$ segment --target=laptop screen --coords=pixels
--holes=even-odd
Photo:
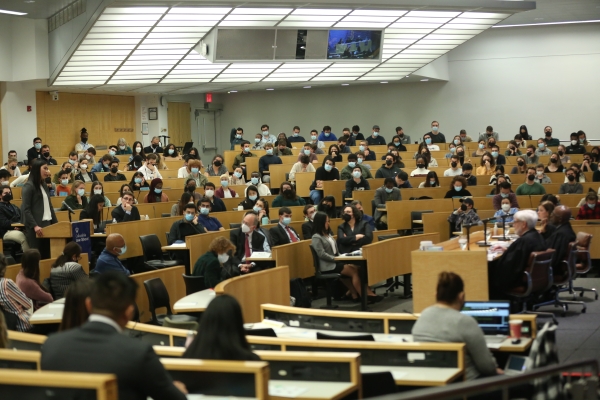
[[[466,301],[461,312],[462,313],[472,316],[486,335],[509,335],[509,323],[510,305],[508,301],[491,301],[487,302],[483,301]]]
[[[505,370],[508,370],[520,373],[525,371],[526,367],[526,362],[527,358],[526,357],[518,356],[511,355],[509,358],[505,367]]]

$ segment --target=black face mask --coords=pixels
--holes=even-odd
[[[456,168],[458,164],[457,162],[453,161],[452,163],[451,161],[451,166],[452,168]]]
[[[86,143],[88,140],[88,138],[81,138],[81,142]]]
[[[568,177],[567,177],[570,182],[571,182],[575,181],[575,176],[573,175],[568,175]]]
[[[385,162],[387,166],[391,166],[393,163],[393,161],[391,160],[386,160],[386,162]]]
[[[535,175],[533,174],[529,174],[527,178],[529,179],[527,180],[533,181],[535,179]]]
[[[527,151],[527,153],[526,153],[528,157],[531,157],[533,153],[532,151]]]
[[[471,174],[463,174],[463,177],[468,178],[470,178]]]
[[[159,144],[152,144],[152,147],[155,149],[159,147]]]
[[[68,173],[71,173],[72,169],[70,168],[68,168],[64,170]]]
[[[552,132],[545,132],[545,136],[547,137],[551,137],[552,136]]]
[[[196,186],[188,186],[187,189],[190,192],[194,192],[196,190]]]
[[[557,163],[557,160],[555,158],[551,158],[550,162],[551,160],[551,164],[552,162],[553,164]]]
[[[345,222],[349,222],[351,220],[352,216],[348,214],[344,214],[343,213],[342,218]]]
[[[48,152],[44,152],[43,155],[44,157],[48,158],[50,155],[50,153]]]
[[[9,202],[13,199],[13,195],[11,193],[7,193],[2,196],[3,201],[8,202]]]
[[[15,170],[16,168],[16,166],[12,165],[14,166],[10,166],[11,171],[12,170]]]
[[[425,168],[425,165],[423,164],[417,164],[417,168],[421,169]]]
[[[47,184],[51,184],[52,182],[51,183],[51,178],[49,177],[45,179],[45,181]]]
[[[520,160],[521,161],[519,161],[516,163],[520,166],[523,166],[524,164],[524,162]]]
[[[558,155],[562,157],[564,155],[564,151],[558,151]]]
[[[215,160],[214,163],[214,164],[216,167],[220,167],[222,164],[223,163],[219,160]]]
[[[462,204],[460,208],[461,208],[462,211],[467,211],[468,208],[466,204]]]
[[[116,167],[112,167],[110,171],[112,172],[110,173],[116,173],[118,172],[118,168]]]

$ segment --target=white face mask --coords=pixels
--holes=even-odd
[[[212,198],[214,195],[214,190],[210,190],[210,189],[205,191],[205,195],[210,198]]]
[[[229,255],[225,253],[223,254],[218,254],[218,256],[217,256],[220,263],[223,264],[227,262],[229,258]]]
[[[87,169],[88,165],[84,163],[85,164],[80,164],[80,169],[85,170]]]
[[[141,147],[136,147],[136,152],[139,153],[143,150],[142,149]]]
[[[245,224],[242,224],[241,229],[242,232],[245,233],[249,233],[251,230],[249,226]]]
[[[501,207],[504,212],[508,212],[510,210],[511,206],[510,204],[502,204]]]
[[[102,193],[102,189],[94,189],[94,194],[99,195]]]

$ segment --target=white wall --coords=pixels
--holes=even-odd
[[[218,95],[215,101],[223,104],[221,148],[228,148],[229,128],[241,125],[250,137],[259,130],[261,124],[268,123],[272,132],[290,132],[293,125],[299,125],[305,138],[311,128],[320,129],[325,125],[331,125],[334,133],[341,133],[342,128],[358,124],[363,132],[368,132],[373,124],[380,124],[384,137],[389,139],[399,124],[414,138],[428,131],[432,120],[439,120],[442,132],[448,137],[465,128],[470,135],[475,135],[491,124],[504,140],[511,138],[518,132],[520,124],[526,124],[535,137],[540,135],[545,125],[553,125],[556,138],[567,139],[570,132],[581,129],[587,132],[589,137],[600,139],[600,135],[595,128],[597,111],[599,107],[598,92],[600,85],[600,34],[599,23],[557,26],[491,29],[448,53],[449,82],[429,82],[364,85],[355,86],[272,91],[245,92]]]
[[[41,79],[49,78],[48,63],[48,42],[47,21],[24,18],[4,15],[0,15],[0,68],[0,81],[15,81]]]
[[[26,159],[26,151],[33,146],[33,139],[37,136],[36,101],[36,88],[39,83],[33,81],[31,82],[12,82],[2,83],[0,91],[0,100],[2,116],[3,132],[2,136],[4,153],[6,154],[1,155],[5,158],[9,150],[17,150],[18,154],[20,160]],[[27,106],[32,106],[32,112],[27,112]]]

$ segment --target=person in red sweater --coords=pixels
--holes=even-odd
[[[586,203],[582,206],[580,208],[576,218],[577,220],[600,219],[600,207],[598,204],[598,195],[594,192],[589,192],[586,196]]]
[[[39,279],[40,272],[39,268],[39,264],[41,257],[40,252],[36,249],[31,249],[24,251],[21,260],[22,269],[19,272],[16,278],[16,283],[19,288],[27,297],[33,301],[34,309],[37,310],[42,305],[53,302],[52,295],[40,284]]]

